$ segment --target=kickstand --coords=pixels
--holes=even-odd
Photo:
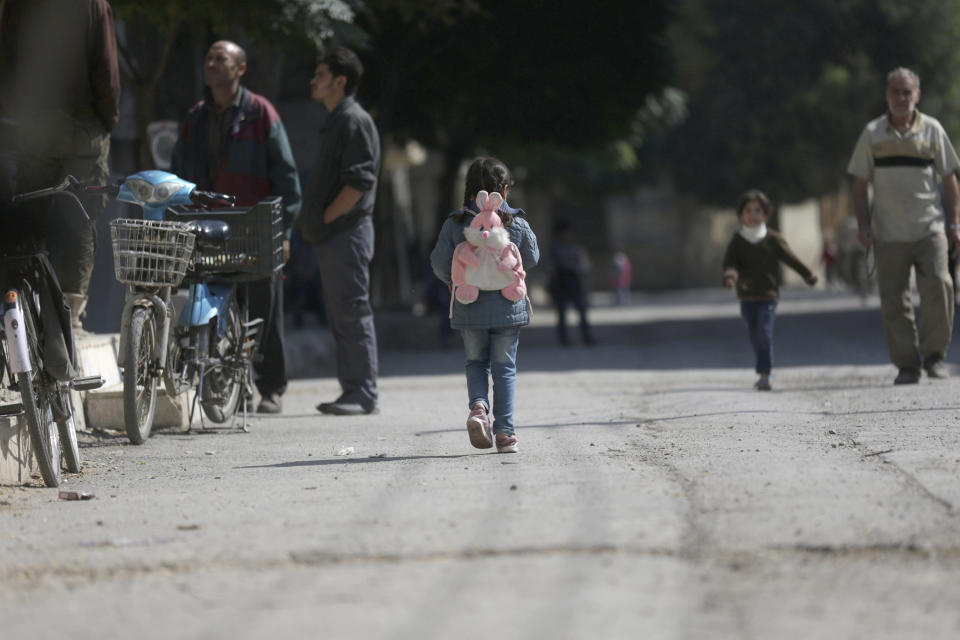
[[[193,402],[191,403],[190,418],[190,424],[192,429],[192,422],[195,409],[199,406],[200,399],[202,398],[202,394],[205,364],[201,362],[200,365],[199,376],[197,390],[194,396]],[[202,410],[198,411],[200,419],[200,431],[202,432],[206,431],[203,412]]]
[[[244,367],[241,383],[241,396],[240,400],[242,416],[240,429],[246,433],[250,432],[247,422],[247,417],[248,413],[247,408],[248,403],[247,400],[248,396],[252,401],[252,392],[250,378],[250,372],[248,367]],[[236,411],[234,414],[234,422],[236,418]]]
[[[244,375],[241,384],[241,389],[240,396],[238,399],[238,403],[240,406],[240,412],[242,414],[240,426],[237,428],[244,433],[250,433],[249,429],[247,425],[247,384],[246,375]],[[236,423],[236,420],[238,412],[234,411],[231,420],[230,427],[233,428]]]

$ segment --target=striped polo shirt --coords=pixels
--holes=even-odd
[[[943,127],[935,118],[918,112],[910,129],[901,135],[890,122],[887,115],[874,119],[866,125],[857,142],[847,169],[849,174],[873,182],[872,225],[878,241],[916,241],[944,231],[944,217],[939,178],[960,169],[960,160]]]

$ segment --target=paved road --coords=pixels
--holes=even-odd
[[[159,433],[141,448],[108,431],[85,435],[82,452],[88,467],[66,487],[96,493],[90,502],[60,502],[52,489],[0,487],[0,632],[5,637],[264,638],[724,638],[955,638],[960,636],[960,473],[960,378],[893,388],[875,308],[847,298],[788,292],[778,317],[775,392],[755,393],[744,332],[726,296],[647,297],[630,310],[597,310],[599,347],[555,349],[545,313],[521,338],[517,415],[522,453],[502,456],[470,449],[462,423],[466,415],[460,351],[384,352],[381,415],[356,418],[319,418],[312,406],[337,392],[330,377],[297,380],[286,397],[285,416],[251,420],[251,432]]]

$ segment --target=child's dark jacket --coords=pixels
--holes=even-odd
[[[780,274],[779,262],[784,262],[808,282],[814,275],[793,252],[780,234],[769,229],[766,236],[755,244],[749,242],[739,233],[734,234],[727,248],[723,261],[723,277],[732,276],[736,281],[736,290],[738,298],[742,300],[754,300],[775,299],[779,298]]]

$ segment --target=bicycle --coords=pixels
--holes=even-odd
[[[64,318],[62,312],[66,309],[51,264],[36,238],[5,237],[0,250],[0,281],[5,291],[2,304],[3,326],[0,332],[0,376],[5,387],[20,394],[20,403],[4,405],[0,413],[6,416],[25,416],[30,440],[42,478],[47,486],[57,487],[62,479],[61,459],[69,472],[79,472],[81,465],[76,433],[71,390],[90,390],[102,386],[104,381],[99,375],[67,378],[66,368],[72,369],[75,359],[69,314]],[[13,199],[14,207],[31,200],[62,195],[72,198],[87,219],[87,213],[75,192],[83,190],[75,178],[68,176],[61,184],[46,189],[15,195]],[[46,363],[51,354],[49,346],[61,331],[70,368],[60,366],[55,373]],[[57,298],[60,294],[60,314],[57,318]]]
[[[282,267],[282,222],[279,197],[248,208],[213,208],[217,204],[232,203],[233,197],[196,190],[194,184],[162,171],[143,171],[128,177],[119,188],[117,199],[142,206],[145,220],[117,219],[111,225],[117,279],[130,285],[130,295],[123,309],[118,363],[124,371],[124,410],[126,431],[131,441],[141,445],[150,435],[155,409],[158,380],[162,380],[171,398],[195,387],[188,423],[192,424],[197,401],[208,420],[222,424],[234,418],[243,399],[251,392],[251,364],[255,358],[262,319],[249,319],[247,298],[238,286]],[[174,324],[172,291],[185,281],[188,287],[185,306]],[[244,404],[242,429],[246,430],[246,413]]]

